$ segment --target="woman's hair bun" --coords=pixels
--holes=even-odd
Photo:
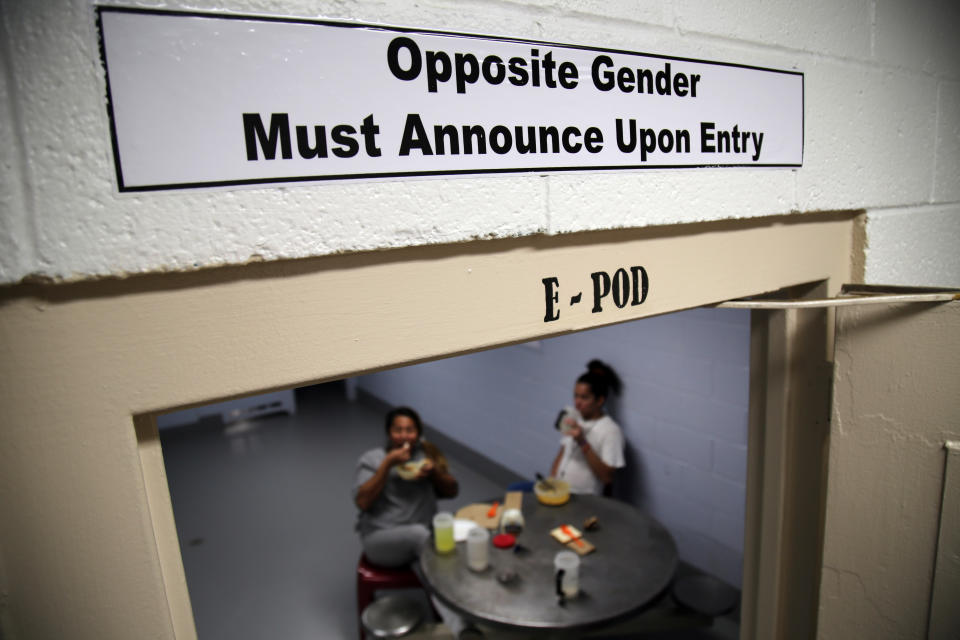
[[[587,371],[577,381],[589,384],[593,393],[598,396],[607,397],[610,391],[619,394],[622,388],[622,382],[618,375],[609,365],[598,359],[592,359],[587,364]]]

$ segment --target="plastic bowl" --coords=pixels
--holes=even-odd
[[[542,481],[539,481],[534,484],[534,491],[539,502],[546,505],[555,506],[563,505],[570,500],[570,486],[568,482],[561,480],[549,480],[549,486]]]
[[[397,473],[403,480],[412,480],[416,479],[426,459],[421,459],[423,460],[409,461],[397,466]]]

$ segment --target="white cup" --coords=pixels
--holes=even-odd
[[[582,418],[578,411],[572,407],[568,406],[564,408],[563,415],[560,420],[560,430],[562,434],[566,435],[577,425],[582,421]]]
[[[575,552],[569,551],[561,551],[556,554],[554,560],[557,594],[566,597],[573,597],[577,595],[579,591],[579,572],[580,558]]]
[[[469,568],[474,571],[482,571],[486,569],[488,565],[488,552],[490,535],[486,528],[480,526],[476,526],[468,531],[466,540],[467,562]]]

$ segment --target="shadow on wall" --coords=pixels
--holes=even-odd
[[[625,467],[617,471],[612,488],[612,497],[621,501],[638,506],[642,508],[644,504],[643,488],[641,484],[643,476],[643,459],[628,440],[625,446],[624,456],[625,460]]]
[[[611,497],[616,499],[642,508],[646,508],[643,501],[644,495],[642,483],[643,474],[641,467],[643,463],[642,453],[638,451],[629,438],[627,425],[619,417],[621,413],[621,401],[618,396],[611,394],[607,401],[608,412],[621,427],[624,431],[625,440],[624,455],[624,467],[616,471],[612,486]],[[623,393],[629,393],[629,389],[624,388]]]

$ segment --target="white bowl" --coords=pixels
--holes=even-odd
[[[418,476],[423,465],[426,461],[426,459],[422,459],[418,460],[412,460],[397,466],[397,473],[403,480],[415,480]]]

